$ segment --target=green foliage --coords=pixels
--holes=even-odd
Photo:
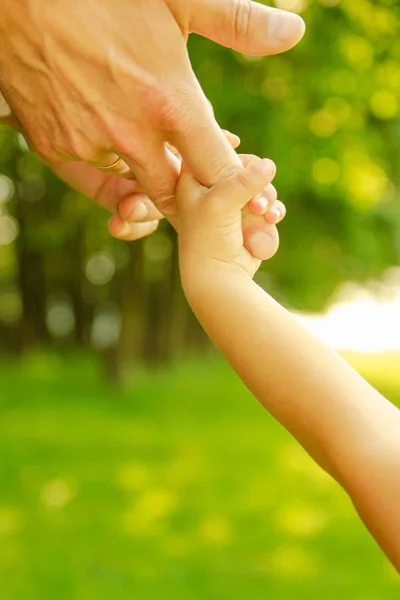
[[[400,179],[400,6],[396,0],[277,0],[277,6],[301,10],[307,24],[307,34],[299,46],[286,54],[269,58],[245,57],[193,35],[188,46],[195,70],[214,107],[220,124],[241,135],[243,151],[272,157],[279,167],[276,183],[281,199],[287,204],[288,215],[281,227],[281,250],[265,267],[258,281],[288,306],[309,310],[321,310],[342,281],[375,279],[389,266],[400,264],[400,208],[398,186]],[[167,226],[145,242],[130,246],[110,239],[106,226],[106,213],[60,183],[27,149],[22,139],[4,127],[0,129],[0,231],[0,343],[7,349],[47,343],[54,338],[64,344],[90,345],[98,315],[113,314],[124,324],[125,337],[116,353],[120,362],[124,356],[160,359],[180,352],[189,344],[196,345],[199,338],[179,291],[179,277],[176,270],[176,240]]]
[[[260,599],[334,600],[339,596],[345,600],[396,600],[399,596],[399,580],[362,525],[343,491],[308,458],[299,446],[257,405],[230,370],[220,362],[187,363],[156,375],[139,375],[134,388],[117,393],[106,389],[97,377],[97,367],[83,355],[72,356],[66,361],[54,355],[32,354],[18,364],[1,365],[0,480],[0,596],[12,600],[101,600],[135,598],[142,600],[227,600]],[[374,357],[375,373],[391,373],[391,398],[400,402],[398,356]],[[358,366],[363,366],[363,357],[357,357]]]
[[[288,216],[280,228],[282,243],[278,256],[264,267],[271,277],[269,284],[289,303],[303,309],[320,309],[343,279],[362,280],[378,275],[386,266],[400,263],[398,235],[400,224],[399,193],[394,187],[400,182],[400,8],[398,2],[356,0],[326,1],[282,3],[278,5],[308,7],[303,13],[307,26],[306,36],[297,48],[284,55],[266,58],[243,57],[203,40],[193,38],[191,52],[197,73],[222,125],[240,135],[243,141],[243,151],[273,158],[279,167],[276,181],[280,198],[287,204]]]

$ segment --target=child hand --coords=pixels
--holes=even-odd
[[[264,219],[260,221],[259,216],[264,214],[266,223],[278,223],[285,215],[283,205],[277,201],[276,189],[270,185],[263,195],[252,199],[242,214],[243,244],[251,254],[261,260],[265,260],[271,258],[270,242],[268,237],[263,236]],[[136,193],[128,195],[121,203],[117,213],[110,219],[109,226],[110,233],[115,237],[132,241],[151,234],[157,229],[160,220],[164,218],[147,196],[138,189]],[[240,139],[235,135],[227,131],[223,131],[234,149],[240,144]],[[171,215],[167,218],[176,230],[176,215]],[[177,161],[181,161],[180,157],[172,146],[168,145],[171,154],[175,155]],[[243,160],[249,160],[249,156]],[[122,180],[121,185],[125,185]]]
[[[204,266],[238,269],[253,277],[262,262],[253,257],[243,245],[242,219],[251,217],[253,224],[249,226],[255,228],[267,241],[269,259],[275,254],[280,243],[276,226],[268,221],[272,219],[279,221],[285,216],[285,209],[283,204],[276,200],[276,192],[271,183],[275,175],[276,167],[270,159],[260,159],[252,155],[240,155],[244,169],[239,169],[230,176],[210,189],[201,186],[184,166],[177,186],[176,195],[178,210],[178,227],[181,269],[183,278],[187,272],[196,272]],[[265,214],[249,215],[248,202],[256,203]],[[267,199],[274,207],[273,212],[267,212],[266,202],[260,202],[260,198]],[[263,223],[260,230],[260,219]]]

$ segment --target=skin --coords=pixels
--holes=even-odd
[[[260,264],[243,247],[241,233],[241,209],[271,181],[274,171],[272,162],[252,159],[243,171],[232,175],[210,189],[198,184],[188,169],[183,172],[177,191],[181,277],[184,289],[192,308],[209,335],[257,399],[303,446],[317,463],[335,478],[348,493],[365,525],[400,573],[400,411],[373,388],[337,354],[304,329],[295,319],[251,279]]]
[[[6,0],[2,3],[0,25],[0,88],[12,112],[12,120],[23,132],[31,146],[61,178],[115,212],[128,218],[112,222],[111,231],[117,237],[133,239],[155,228],[152,211],[146,225],[134,218],[130,225],[132,199],[138,191],[150,199],[161,214],[171,216],[175,213],[174,189],[180,171],[165,143],[175,146],[202,185],[212,185],[231,171],[241,169],[241,163],[219,127],[191,67],[186,46],[188,35],[195,32],[221,44],[249,54],[267,55],[285,51],[294,46],[304,34],[304,24],[300,17],[247,0],[122,0],[111,3],[107,0],[55,0]],[[97,172],[96,167],[111,165],[118,156],[125,161],[131,184],[119,183],[111,173]],[[248,223],[244,218],[244,242],[251,251],[255,247],[250,240],[254,227],[249,215]],[[258,259],[265,258],[267,249],[261,247],[255,252]]]

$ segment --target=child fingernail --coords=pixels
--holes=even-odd
[[[263,213],[263,214],[267,211],[268,207],[268,201],[265,197],[261,196],[257,198],[257,202]]]
[[[280,220],[281,216],[281,211],[277,208],[272,208],[268,213],[268,220],[271,222],[275,223]]]
[[[236,134],[228,130],[227,129],[227,134],[234,140],[239,143],[240,143],[241,140],[239,136]]]

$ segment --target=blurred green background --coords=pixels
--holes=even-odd
[[[118,598],[206,600],[281,599],[361,598],[367,600],[399,598],[399,580],[357,519],[346,496],[257,404],[212,349],[181,295],[176,259],[176,236],[166,224],[142,243],[126,244],[109,238],[106,213],[59,182],[27,149],[24,140],[9,128],[1,127],[0,136],[0,600],[81,600]],[[243,150],[274,158],[278,166],[276,185],[289,213],[280,229],[282,243],[278,255],[263,267],[257,281],[290,309],[322,312],[343,282],[370,282],[400,263],[400,3],[396,0],[276,0],[276,7],[301,12],[309,29],[303,42],[289,54],[262,59],[241,56],[194,36],[189,43],[193,65],[222,126],[241,135]],[[393,401],[400,403],[399,354],[349,355],[349,360]]]

